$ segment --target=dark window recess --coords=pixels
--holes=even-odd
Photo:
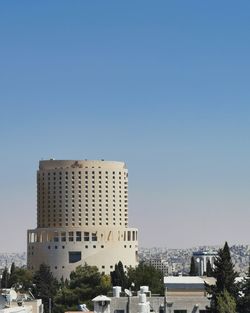
[[[81,260],[81,252],[79,251],[75,251],[73,252],[69,252],[69,263],[75,263]]]

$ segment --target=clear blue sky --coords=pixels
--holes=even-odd
[[[72,159],[96,159],[125,160],[129,169],[129,224],[139,228],[141,246],[189,247],[200,244],[223,244],[226,239],[231,243],[249,243],[250,197],[250,7],[250,1],[211,0],[179,1],[16,1],[0,1],[0,135],[1,143],[0,182],[0,251],[24,251],[26,247],[26,229],[36,227],[36,169],[41,158]]]

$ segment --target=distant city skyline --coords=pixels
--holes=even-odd
[[[139,245],[145,247],[159,246],[173,248],[191,247],[201,245],[223,245],[226,239],[230,245],[240,243],[249,245],[250,195],[250,97],[249,80],[250,64],[249,19],[250,3],[244,0],[237,4],[232,1],[206,1],[156,2],[142,1],[121,3],[110,1],[102,3],[75,1],[44,1],[40,3],[13,0],[0,3],[0,34],[1,38],[0,61],[0,136],[1,140],[0,187],[0,252],[26,251],[26,231],[36,225],[36,171],[39,160],[52,158],[59,159],[101,159],[125,162],[129,169],[129,224],[139,229]]]

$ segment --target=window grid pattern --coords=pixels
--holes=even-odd
[[[71,168],[70,166],[65,168],[40,169],[37,173],[37,223],[39,228],[60,227],[99,226],[115,226],[128,227],[128,174],[127,169],[123,167],[115,168],[102,167],[98,165],[89,167],[83,164],[82,168]]]

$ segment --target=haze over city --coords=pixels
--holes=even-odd
[[[239,5],[232,1],[192,1],[153,2],[148,1],[124,2],[46,1],[40,2],[22,1],[0,2],[0,99],[1,111],[0,134],[1,138],[0,189],[0,252],[17,252],[26,250],[26,230],[36,227],[36,173],[40,159],[99,159],[125,161],[129,172],[129,225],[139,228],[139,245],[144,247],[161,246],[176,248],[204,245],[222,245],[226,239],[231,244],[238,243],[249,244],[250,198],[249,194],[250,174],[250,99],[249,78],[250,66],[249,19],[250,1],[241,1]]]

